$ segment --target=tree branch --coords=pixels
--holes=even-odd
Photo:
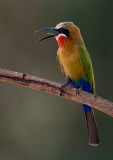
[[[76,88],[72,88],[71,86],[68,86],[62,89],[61,86],[61,84],[54,82],[50,81],[40,78],[26,74],[12,71],[7,70],[3,69],[0,69],[0,81],[6,82],[17,85],[30,88],[37,90],[45,91],[46,92],[59,96],[61,96],[68,99],[79,102],[83,104],[85,104],[91,106],[91,107],[101,111],[113,117],[113,103],[100,97],[99,96],[88,93],[81,90],[80,90],[79,94],[76,94],[77,92]]]

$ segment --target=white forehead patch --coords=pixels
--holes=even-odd
[[[58,29],[64,26],[66,26],[74,23],[72,22],[62,22],[58,24],[57,24],[55,28]]]
[[[66,37],[66,35],[64,34],[59,34],[59,35],[55,37],[58,42],[59,37],[62,36]]]

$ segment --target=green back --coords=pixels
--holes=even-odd
[[[92,91],[92,93],[96,94],[95,93],[95,85],[94,76],[92,64],[89,54],[87,50],[84,46],[80,46],[79,48],[80,54],[80,59],[85,71],[86,75],[87,78],[90,84]]]

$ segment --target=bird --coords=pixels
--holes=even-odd
[[[73,88],[77,88],[77,90],[81,89],[84,91],[94,94],[96,93],[95,89],[95,85],[94,74],[91,59],[89,54],[87,50],[79,28],[72,22],[68,21],[69,22],[62,22],[56,25],[56,27],[43,28],[36,31],[35,32],[35,33],[38,32],[45,30],[53,31],[56,33],[50,33],[45,37],[44,37],[37,41],[39,42],[45,39],[52,38],[50,37],[55,37],[58,43],[59,49],[58,47],[57,55],[57,59],[58,65],[66,79],[66,83],[61,86],[64,87],[70,84]],[[83,104],[83,108],[85,113],[86,125],[87,125],[88,133],[89,145],[95,146],[95,147],[99,145],[100,144],[100,140],[98,131],[94,114],[94,111],[90,106]]]

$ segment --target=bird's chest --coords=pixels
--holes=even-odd
[[[63,65],[66,75],[67,76],[68,76],[73,80],[79,80],[80,78],[85,76],[84,68],[83,67],[80,60],[80,55],[77,49],[78,48],[71,49],[71,48],[68,50],[67,50],[63,48],[59,48],[57,53],[61,63]]]

